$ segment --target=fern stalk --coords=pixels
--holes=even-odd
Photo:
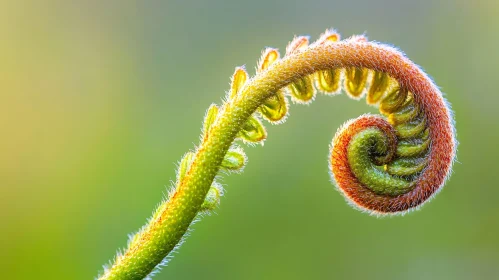
[[[176,186],[167,199],[163,201],[147,224],[131,239],[125,252],[116,257],[111,267],[106,268],[100,279],[140,279],[150,276],[155,269],[182,240],[190,225],[201,211],[209,211],[218,205],[222,190],[214,181],[221,168],[234,171],[240,170],[246,164],[246,158],[241,148],[233,146],[236,138],[252,143],[262,143],[266,137],[266,132],[259,118],[263,117],[274,123],[284,122],[288,112],[288,96],[296,103],[308,103],[314,100],[317,90],[334,95],[341,88],[355,100],[367,95],[368,104],[378,105],[385,118],[366,115],[348,123],[339,130],[332,144],[330,163],[331,173],[339,189],[350,203],[360,209],[376,215],[404,213],[420,206],[434,196],[441,188],[451,169],[457,144],[450,111],[439,90],[425,73],[396,49],[382,44],[370,42],[363,36],[355,36],[339,42],[339,35],[330,29],[316,42],[310,45],[307,37],[296,37],[288,46],[285,56],[281,59],[276,49],[264,49],[255,77],[249,79],[244,68],[238,67],[232,79],[232,85],[222,108],[212,105],[207,113],[199,147],[185,156],[178,169]]]

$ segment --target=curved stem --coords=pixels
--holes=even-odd
[[[196,216],[228,150],[241,129],[251,115],[272,95],[290,83],[320,70],[353,67],[363,67],[387,73],[398,81],[403,86],[413,92],[424,112],[431,112],[428,118],[429,126],[445,126],[442,130],[448,132],[438,135],[432,134],[432,150],[429,168],[432,172],[426,174],[430,187],[438,188],[448,175],[456,145],[444,145],[444,143],[454,143],[450,116],[440,92],[423,71],[393,48],[379,44],[350,40],[327,45],[317,45],[287,56],[271,65],[268,69],[259,73],[246,83],[239,94],[224,104],[215,122],[197,150],[190,168],[172,196],[159,206],[155,215],[129,245],[128,249],[121,255],[117,256],[112,266],[99,279],[140,279],[146,277],[178,244]]]

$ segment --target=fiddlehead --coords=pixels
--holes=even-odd
[[[181,241],[189,226],[199,213],[210,211],[218,205],[223,191],[215,179],[221,169],[228,171],[240,171],[246,163],[246,157],[242,149],[234,144],[238,138],[247,143],[263,143],[267,136],[261,117],[272,123],[283,123],[288,115],[288,96],[294,103],[311,103],[319,92],[336,95],[343,89],[351,98],[360,99],[365,96],[368,104],[378,106],[383,116],[365,115],[348,122],[339,129],[331,144],[330,165],[331,173],[339,189],[352,204],[361,209],[378,215],[403,213],[421,205],[435,195],[442,187],[451,170],[456,148],[455,136],[451,114],[439,90],[422,70],[394,48],[382,44],[369,42],[362,36],[355,36],[340,42],[338,33],[327,31],[316,43],[309,44],[308,37],[297,37],[286,47],[286,55],[281,59],[277,50],[269,48],[264,50],[257,67],[257,73],[251,80],[243,67],[238,67],[233,75],[230,89],[222,106],[211,105],[206,114],[200,144],[194,152],[188,152],[180,162],[175,185],[167,199],[159,206],[146,226],[131,239],[125,252],[117,256],[112,266],[104,271],[101,279],[139,279],[149,275]]]

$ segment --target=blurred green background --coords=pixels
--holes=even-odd
[[[210,103],[221,101],[235,66],[246,65],[251,74],[265,45],[283,49],[294,35],[310,34],[314,39],[328,27],[337,28],[344,37],[366,32],[370,39],[396,45],[431,75],[446,94],[454,109],[460,146],[453,175],[442,193],[420,211],[401,217],[378,219],[352,209],[330,183],[327,162],[328,145],[337,128],[347,120],[374,109],[341,95],[336,97],[319,96],[311,107],[294,105],[287,123],[281,126],[268,126],[269,136],[264,147],[245,148],[250,161],[243,174],[223,178],[226,194],[216,215],[203,218],[176,256],[155,279],[499,279],[499,211],[497,179],[498,110],[499,98],[496,88],[499,1],[396,1],[285,1],[151,1],[1,1],[0,10],[0,191],[0,279],[92,279],[126,242],[127,235],[143,225],[175,176],[175,165],[184,153],[198,143],[202,118]]]

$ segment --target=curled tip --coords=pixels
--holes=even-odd
[[[406,176],[410,176],[417,173],[422,171],[427,165],[428,161],[426,158],[419,158],[401,158],[397,159],[386,165],[386,170],[389,174],[394,175],[400,177]]]
[[[222,186],[215,182],[214,182],[210,188],[201,207],[200,211],[212,211],[216,209],[219,206],[220,202],[221,196],[223,196],[223,190]]]
[[[316,75],[316,88],[326,94],[332,95],[333,94],[339,94],[341,91],[341,82],[344,76],[344,69],[328,69],[326,70],[318,71]]]
[[[286,55],[289,55],[303,50],[307,48],[309,44],[309,37],[307,36],[297,36],[290,42],[286,48]]]
[[[409,122],[401,124],[395,126],[397,136],[401,139],[405,139],[412,138],[416,137],[424,131],[426,127],[426,121],[424,117],[422,117],[413,120]]]
[[[420,140],[412,139],[399,141],[396,154],[400,157],[411,157],[420,156],[428,150],[430,144],[429,131],[427,128]]]
[[[429,150],[431,140],[427,123],[416,118],[408,123],[394,126],[382,117],[364,115],[346,124],[340,128],[335,136],[331,147],[330,166],[332,176],[339,189],[352,204],[361,209],[378,215],[403,213],[422,204],[430,198],[443,183],[445,177],[440,176],[442,165],[435,170],[435,161],[431,161],[433,152],[438,154],[439,150]],[[413,125],[407,129],[408,124]]]
[[[293,102],[300,104],[309,104],[315,97],[316,92],[313,81],[313,76],[307,76],[302,78],[301,78],[290,84],[287,88]]]
[[[266,138],[267,137],[267,133],[265,128],[259,119],[254,116],[251,116],[243,126],[239,134],[239,138],[240,138],[246,142],[251,143],[258,143],[263,144],[263,142]]]
[[[277,49],[271,48],[266,48],[262,53],[261,59],[259,60],[257,68],[257,72],[260,72],[266,69],[272,64],[280,58],[280,55]]]
[[[180,162],[177,172],[177,185],[183,180],[192,162],[194,157],[194,153],[190,151],[186,153]]]
[[[325,45],[335,43],[341,40],[341,36],[336,30],[332,29],[327,29],[324,33],[320,35],[319,39],[316,41],[315,45]]]
[[[207,111],[204,119],[203,128],[203,133],[204,137],[207,137],[209,133],[209,131],[211,127],[215,121],[217,117],[218,113],[218,108],[216,104],[211,104]]]
[[[388,74],[384,72],[373,72],[369,90],[367,94],[366,102],[371,105],[375,105],[375,104],[379,103],[385,93],[388,89],[390,85],[390,78]]]
[[[394,87],[389,91],[387,92],[386,97],[382,103],[381,103],[379,108],[381,113],[388,115],[395,112],[401,106],[405,103],[407,98],[408,92],[405,88],[395,87]]]
[[[356,99],[360,99],[364,95],[369,73],[368,69],[362,68],[350,67],[345,70],[344,88],[346,92],[351,98]]]
[[[411,120],[417,117],[420,112],[420,107],[417,103],[411,102],[407,102],[407,104],[403,105],[403,108],[399,111],[395,113],[391,114],[388,115],[388,119],[390,123],[397,124],[409,122]]]
[[[229,171],[238,172],[242,171],[245,166],[247,162],[247,158],[245,153],[243,149],[240,147],[232,147],[226,154],[222,162],[221,167]]]
[[[244,67],[240,66],[242,67],[236,67],[233,75],[231,79],[231,89],[229,93],[229,98],[232,99],[237,96],[237,95],[248,80],[248,75]]]
[[[288,103],[287,99],[283,90],[279,90],[278,92],[270,97],[260,106],[259,111],[262,117],[273,124],[279,124],[285,121],[288,113]]]

